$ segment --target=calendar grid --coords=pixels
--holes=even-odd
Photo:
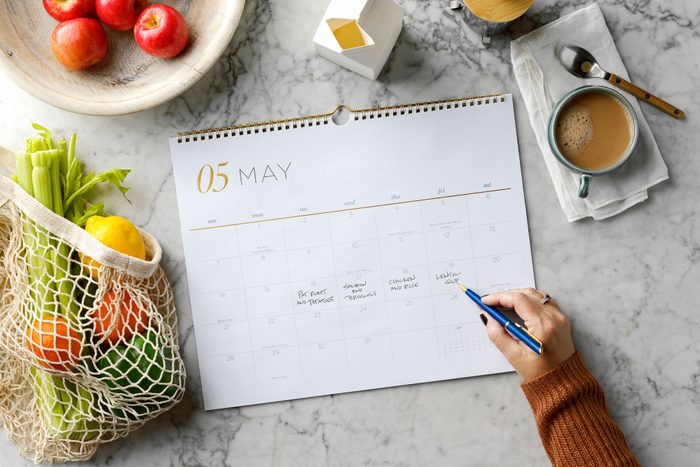
[[[247,318],[238,320],[232,319],[225,320],[233,324],[240,323],[245,321],[254,320],[258,319],[259,320],[270,318],[279,318],[287,316],[293,316],[296,312],[288,312],[290,313],[273,314],[267,315],[263,318]],[[414,297],[416,299],[429,299],[433,297],[441,298],[448,297],[461,297],[461,293],[451,293],[437,293],[430,295],[425,295]],[[397,303],[404,302],[406,300],[398,299],[396,300],[391,300],[385,302],[387,303]],[[206,325],[211,325],[218,324],[215,322],[208,323],[203,324]],[[383,302],[375,302],[372,304],[381,303]],[[344,308],[348,308],[347,306]]]
[[[429,230],[426,232],[437,232],[445,230],[472,229],[489,226],[496,226],[506,224],[512,224],[516,221],[511,219],[512,220],[507,220],[483,223],[472,224],[468,227],[451,227],[443,229],[437,229]],[[354,240],[352,241],[343,241],[331,243],[316,244],[298,248],[290,248],[285,251],[291,252],[313,248],[348,245],[357,242]],[[225,256],[217,257],[216,260],[212,259],[194,259],[190,261],[191,264],[204,263],[214,261],[221,261],[230,260],[257,255],[261,253],[252,253],[244,255],[244,254],[233,256]],[[378,236],[375,238],[379,240],[393,237],[396,235],[388,235],[384,236]],[[475,258],[482,258],[489,255],[478,256]]]
[[[382,296],[365,302],[364,309],[371,308],[370,313],[380,313],[387,324],[384,332],[366,332],[352,338],[366,344],[385,337],[388,341],[392,367],[396,365],[396,339],[404,334],[414,336],[429,330],[434,337],[435,353],[441,358],[450,358],[471,349],[480,348],[482,338],[465,327],[474,322],[471,316],[459,316],[459,324],[442,325],[437,322],[437,302],[444,303],[445,297],[458,298],[459,294],[435,290],[431,276],[446,265],[452,268],[458,263],[469,264],[475,285],[483,286],[477,267],[477,261],[520,255],[519,251],[494,250],[485,255],[475,256],[474,233],[479,229],[493,234],[497,227],[514,223],[513,218],[481,223],[475,228],[467,199],[451,201],[447,199],[431,205],[433,210],[449,202],[463,212],[463,220],[428,220],[425,215],[426,203],[417,203],[413,209],[417,224],[397,227],[392,231],[379,231],[378,209],[371,210],[371,232],[360,239],[343,240],[334,237],[333,217],[320,218],[322,227],[327,233],[327,241],[317,241],[313,236],[297,247],[291,247],[288,240],[289,229],[295,226],[286,222],[307,222],[308,217],[291,221],[286,220],[266,225],[279,225],[281,244],[278,248],[258,232],[263,223],[255,227],[254,251],[242,247],[239,229],[252,227],[238,226],[235,230],[238,255],[229,259],[238,263],[241,274],[241,287],[200,291],[196,295],[209,295],[223,292],[243,292],[245,307],[249,307],[249,290],[262,287],[248,284],[243,268],[243,261],[251,258],[265,260],[266,256],[281,252],[284,257],[284,272],[282,281],[266,280],[265,292],[278,287],[288,287],[289,299],[295,301],[295,278],[290,265],[290,254],[304,251],[310,255],[314,252],[327,251],[332,265],[330,274],[306,275],[303,280],[313,285],[331,280],[335,288],[333,294],[336,301],[332,307],[318,311],[296,309],[293,305],[279,313],[253,316],[247,308],[245,318],[226,322],[234,325],[242,320],[246,321],[250,349],[224,353],[236,355],[250,354],[257,381],[261,378],[257,373],[257,361],[262,352],[272,350],[273,356],[279,356],[281,351],[294,355],[300,378],[307,372],[302,356],[302,348],[316,347],[317,352],[325,352],[328,345],[341,344],[344,368],[350,370],[346,310],[355,310],[356,306],[345,303],[342,297],[348,274],[355,274],[358,281],[367,274],[379,273],[382,285],[377,290],[388,287],[389,278],[399,273],[383,263],[382,256],[383,243],[418,240],[423,252],[414,262],[402,259],[400,269],[410,276],[407,271],[425,270],[427,275],[423,280],[426,293],[415,295],[410,298],[393,298],[384,291]],[[377,252],[375,266],[355,273],[349,269],[339,272],[335,248],[354,248],[360,245],[373,245]],[[294,341],[277,345],[255,344],[253,337],[254,330],[250,323],[273,323],[286,317],[291,318]],[[396,329],[389,310],[396,305],[405,307],[413,306],[414,301],[426,302],[431,316],[430,326],[413,326],[408,329]],[[299,317],[304,315],[323,320],[329,313],[338,315],[340,337],[305,338],[302,342],[299,332]],[[429,255],[428,235],[437,235],[432,242],[439,238],[446,239],[461,232],[466,233],[470,255],[455,258],[450,250],[450,262]],[[215,263],[220,265],[224,259],[197,262],[197,264]],[[406,206],[396,205],[390,212],[398,212]],[[202,356],[207,359],[219,357],[219,353]],[[354,209],[344,214],[353,218]]]
[[[285,222],[278,222],[282,242],[279,248],[261,241],[258,252],[247,254],[242,250],[240,236],[235,228],[238,256],[232,258],[241,270],[242,287],[224,290],[228,292],[243,292],[245,307],[249,306],[248,289],[253,286],[247,284],[243,269],[243,258],[262,258],[276,252],[284,253],[284,278],[281,282],[267,281],[264,289],[268,291],[276,287],[289,287],[290,300],[294,301],[294,290],[291,286],[295,279],[291,270],[288,254],[305,250],[309,253],[327,249],[333,266],[331,274],[305,276],[304,280],[312,284],[329,280],[334,283],[336,303],[331,308],[316,312],[295,310],[293,306],[286,312],[253,316],[247,311],[244,319],[226,321],[234,325],[242,320],[246,320],[250,350],[233,352],[237,355],[250,354],[254,366],[261,351],[272,349],[277,353],[283,350],[294,354],[302,378],[305,366],[301,354],[303,346],[318,346],[318,351],[326,350],[326,345],[339,342],[342,346],[343,367],[350,369],[348,342],[346,310],[356,308],[345,303],[342,297],[343,282],[338,269],[334,247],[344,246],[350,248],[358,246],[358,240],[342,241],[334,237],[330,216],[321,221],[328,237],[328,242],[316,242],[312,237],[307,244],[291,249],[288,240],[289,231]],[[423,331],[432,331],[435,341],[436,351],[442,359],[476,346],[463,339],[475,339],[463,326],[473,321],[467,316],[459,317],[462,324],[445,326],[438,324],[436,306],[445,297],[457,298],[458,294],[441,292],[434,289],[432,278],[425,281],[426,294],[420,294],[407,299],[384,296],[366,302],[363,308],[380,306],[381,310],[373,309],[372,313],[381,313],[386,321],[386,331],[365,333],[353,339],[360,338],[366,344],[377,338],[388,337],[392,365],[397,365],[394,338],[403,334],[416,334]],[[502,252],[498,250],[482,256],[475,256],[473,236],[474,227],[471,223],[470,203],[465,199],[457,204],[464,213],[464,222],[452,223],[441,221],[430,222],[424,215],[425,203],[419,203],[414,209],[418,224],[414,227],[399,229],[393,232],[380,233],[376,209],[371,211],[371,234],[359,243],[372,243],[378,251],[382,251],[382,242],[400,242],[412,238],[418,239],[424,252],[428,254],[428,234],[441,234],[440,239],[464,231],[468,237],[468,248],[472,255],[452,259],[447,265],[451,267],[458,263],[468,263],[474,275],[475,284],[481,286],[476,265],[479,260],[505,257],[520,254],[516,251]],[[253,341],[251,322],[273,322],[288,316],[292,318],[294,342],[280,346],[256,346]],[[428,300],[431,319],[431,326],[412,327],[407,330],[395,329],[387,310],[396,304],[407,305],[416,301]],[[328,313],[339,315],[340,338],[305,339],[302,343],[299,333],[299,313],[321,318]],[[416,262],[402,263],[403,271],[413,271],[423,268],[432,276],[433,267],[445,267],[444,259],[432,261],[430,256],[421,256]],[[382,261],[382,254],[378,254],[375,267],[356,274],[358,280],[365,274],[380,273],[383,288],[388,284],[387,267]],[[491,232],[495,231],[494,226],[514,223],[512,219],[480,224]],[[198,295],[220,294],[220,290],[200,291]],[[209,260],[218,264],[223,260]],[[439,204],[444,207],[445,200],[441,200]],[[343,277],[352,272],[345,270]],[[347,215],[352,217],[352,210]],[[216,356],[209,354],[206,358]]]
[[[349,368],[349,361],[347,351],[347,343],[344,325],[342,311],[342,307],[339,301],[338,311],[340,316],[341,332],[343,336],[342,340],[345,359],[346,368]],[[336,287],[340,288],[339,287],[335,257],[335,256],[331,247],[331,255],[333,264],[334,276],[336,284]],[[327,227],[331,245],[333,244],[332,231],[330,223],[328,219],[326,219],[326,227]]]
[[[292,313],[293,318],[294,322],[294,328],[296,343],[298,362],[300,374],[304,375],[303,374],[303,365],[300,353],[298,351],[300,344],[296,314]],[[281,223],[282,232],[282,236],[284,248],[286,251],[286,241],[287,243],[285,228],[283,223]],[[287,276],[290,277],[290,272],[289,259],[285,254],[285,260],[287,271]]]
[[[428,281],[428,286],[430,293],[430,298],[431,308],[433,316],[433,322],[435,326],[435,331],[436,345],[439,354],[439,344],[440,340],[438,331],[434,298],[433,297],[433,289],[432,285],[430,281]],[[428,248],[427,241],[425,235],[425,220],[423,214],[422,205],[418,204],[421,223],[424,229],[422,234],[423,244],[427,254]],[[428,264],[428,259],[426,256],[426,264]]]
[[[516,255],[520,254],[519,252],[509,251],[511,252],[506,252],[473,257],[465,257],[456,259],[452,261],[467,261],[491,258],[495,256],[503,256]],[[243,290],[247,287],[242,286],[242,287],[218,289],[217,290],[197,291],[192,291],[191,293],[198,295],[214,294],[220,292],[230,292]],[[333,278],[336,275],[325,275],[323,276],[313,276],[308,278],[308,280],[317,280]],[[274,286],[286,284],[289,282],[288,281],[278,282],[274,282],[270,281],[267,286]],[[436,265],[444,263],[444,261],[433,262],[425,263],[425,265],[430,266]],[[405,266],[411,268],[417,267],[423,265],[423,263],[416,263]],[[241,258],[246,256],[251,257],[260,256],[260,254],[252,254],[250,255],[241,256]],[[214,262],[221,261],[223,260],[208,260],[205,262]],[[232,260],[237,258],[228,258]]]
[[[467,217],[467,221],[470,225],[471,223],[471,218],[470,213],[469,206],[468,202],[465,202],[464,204],[465,212]],[[469,243],[472,256],[473,258],[475,253],[474,250],[473,239],[471,235],[470,234],[469,240],[470,238],[470,242]],[[476,264],[474,262],[473,267],[475,276],[474,276],[477,282],[477,286],[481,286],[478,279],[478,273],[476,268]],[[488,198],[488,193],[487,196]]]
[[[346,242],[322,244],[300,248],[295,248],[287,250],[282,250],[284,249],[265,251],[268,253],[286,253],[311,249],[347,245],[359,242],[357,240],[352,242]],[[217,262],[247,258],[259,256],[265,252],[254,252],[256,253],[244,254],[236,256],[225,257],[214,259],[209,259],[193,261],[192,264],[200,263]],[[468,230],[472,228],[463,228],[453,228],[442,230],[429,231],[429,233],[448,231]],[[477,256],[460,258],[457,260],[478,259],[493,256],[492,254]],[[403,237],[413,235],[419,236],[423,234],[417,232],[402,233]],[[395,237],[398,235],[391,235],[370,240],[381,240]],[[514,252],[508,252],[500,253],[497,254],[509,254]],[[508,224],[513,222],[504,222],[501,224]],[[371,241],[369,240],[360,240],[360,242]],[[496,225],[494,224],[485,224],[482,226],[491,225]]]
[[[481,322],[476,320],[470,320],[458,325],[431,326],[429,327],[401,331],[397,331],[378,333],[368,333],[365,337],[372,338],[386,336],[390,336],[393,334],[405,334],[414,333],[417,331],[431,331],[435,328],[438,332],[443,329],[453,329],[457,326],[474,325]],[[327,343],[337,343],[347,341],[346,337],[337,339],[323,340],[308,342],[294,346],[293,347],[298,348],[304,345],[315,345]],[[226,352],[219,354],[210,354],[203,357],[207,359],[214,359],[229,356],[233,354],[231,352]],[[252,349],[249,350],[233,352],[234,355],[254,354],[265,349]]]
[[[244,300],[246,311],[246,322],[247,324],[250,347],[253,350],[252,330],[251,328],[249,310],[247,304],[247,299],[245,287],[243,287]],[[257,383],[258,379],[257,369],[255,365],[255,360],[253,357],[252,361],[255,380]],[[235,233],[236,240],[237,246],[240,250],[240,243],[238,235],[238,232]],[[244,277],[243,264],[239,263],[240,270],[242,277]]]
[[[218,225],[190,228],[190,231],[202,231],[256,224],[272,222],[283,220],[303,218],[354,211],[401,205],[446,199],[507,191],[511,191],[511,187],[504,187],[478,191],[440,196],[391,202],[350,208],[343,208],[332,210],[270,218],[265,218],[254,220]]]
[[[389,335],[389,339],[391,352],[392,364],[396,365],[396,358],[395,354],[394,347],[393,333],[391,327],[391,323],[388,312],[385,307],[384,312],[387,322],[387,334]],[[373,209],[372,212],[373,221],[375,228],[375,233],[377,233],[376,243],[378,249],[381,248],[380,241],[377,230],[377,226],[376,209]],[[381,255],[379,255],[378,260],[380,272],[382,279],[382,285],[387,283],[384,266],[382,265]]]

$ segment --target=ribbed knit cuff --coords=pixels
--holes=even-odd
[[[521,383],[521,387],[533,410],[536,411],[539,406],[553,399],[560,400],[565,399],[567,395],[580,390],[582,384],[597,384],[595,379],[585,366],[580,352],[575,352],[571,357],[562,363],[556,368],[536,378]]]
[[[522,382],[521,387],[531,405],[540,436],[547,453],[554,467],[607,466],[635,466],[639,465],[627,445],[623,434],[608,414],[603,391],[594,377],[587,369],[580,354],[576,353],[556,368],[530,381]]]

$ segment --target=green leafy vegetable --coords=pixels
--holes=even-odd
[[[116,187],[128,201],[126,194],[128,188],[122,185],[123,181],[131,170],[125,169],[111,169],[104,172],[97,174],[92,173],[82,176],[81,170],[73,174],[77,183],[73,185],[78,187],[72,192],[67,192],[64,203],[64,210],[70,214],[66,218],[79,225],[84,226],[84,221],[82,224],[76,221],[84,218],[87,207],[85,197],[94,190],[96,186],[102,183],[110,184]],[[97,212],[93,209],[93,215],[103,215],[103,212]]]

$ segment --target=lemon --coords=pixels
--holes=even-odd
[[[89,218],[86,223],[85,230],[105,245],[124,254],[141,259],[145,259],[146,255],[145,244],[138,230],[131,222],[124,218],[117,216],[109,216],[105,217],[96,215]],[[98,271],[101,266],[101,264],[86,255],[79,254],[82,264],[87,268],[94,280],[98,280],[99,276]]]

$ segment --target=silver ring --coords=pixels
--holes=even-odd
[[[542,298],[540,303],[543,305],[544,305],[550,301],[551,301],[551,297],[549,294],[545,293],[543,298]]]

